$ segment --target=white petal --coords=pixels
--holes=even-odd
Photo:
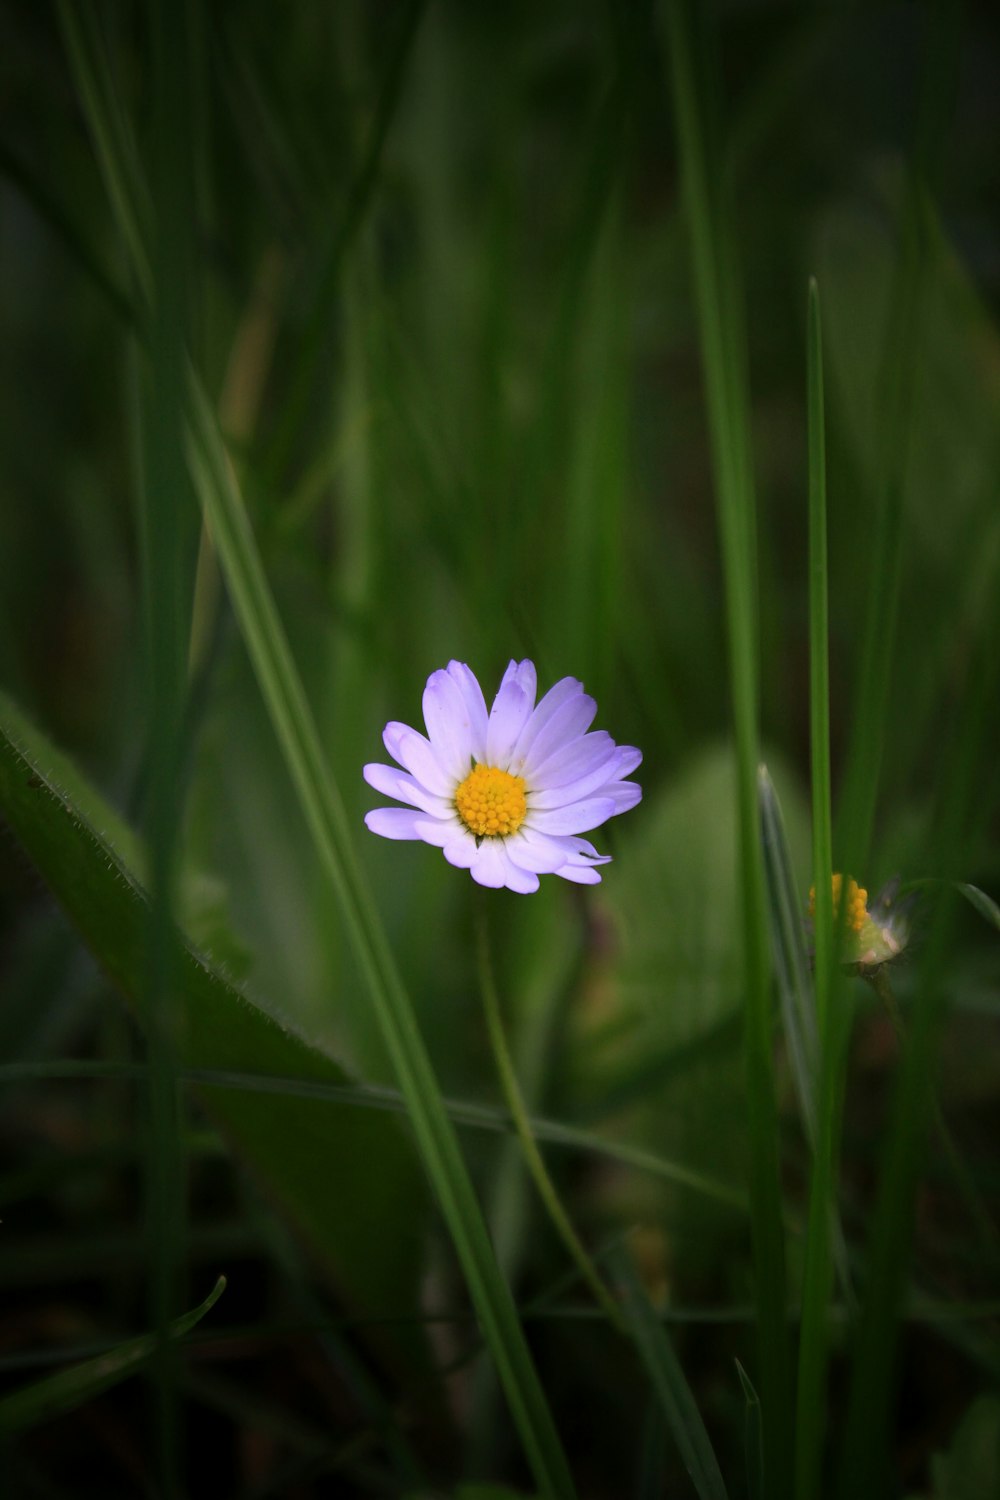
[[[540,874],[557,872],[572,853],[568,839],[557,838],[523,828],[505,842],[509,859],[521,869]]]
[[[396,840],[414,840],[423,838],[418,826],[426,817],[420,811],[401,808],[379,808],[366,813],[364,821],[369,830],[383,837]]]
[[[457,780],[463,779],[471,767],[472,753],[472,730],[471,719],[464,696],[453,678],[444,670],[436,670],[428,679],[422,701],[424,718],[431,743],[443,768]]]
[[[524,728],[516,746],[512,758],[515,774],[520,774],[524,762],[535,739],[557,710],[567,699],[583,692],[583,684],[575,678],[567,677],[557,682],[541,699]]]
[[[570,782],[541,791],[532,790],[528,803],[530,808],[541,810],[564,806],[572,802],[582,801],[592,796],[611,795],[611,788],[618,784],[619,766],[618,752],[614,749],[604,762]]]
[[[524,775],[530,780],[536,768],[542,765],[548,757],[584,734],[594,719],[597,709],[595,700],[583,692],[581,687],[580,691],[570,696],[558,707],[538,733],[524,759]]]
[[[453,810],[451,816],[442,818],[426,818],[415,825],[419,836],[426,842],[443,849],[450,843],[464,836],[467,831]]]
[[[517,867],[507,855],[506,883],[507,888],[519,894],[526,894],[533,893],[539,889],[540,880],[537,874]]]
[[[588,799],[559,808],[535,812],[529,808],[530,827],[537,831],[553,835],[582,833],[599,826],[614,814],[616,810],[614,799],[609,796]]]
[[[476,859],[471,868],[472,877],[478,884],[491,888],[506,887],[519,893],[530,893],[538,889],[539,881],[536,874],[518,868],[510,859],[503,840],[488,838],[481,841]]]
[[[642,789],[637,783],[626,781],[619,781],[601,789],[600,795],[607,796],[613,800],[615,813],[620,814],[634,807],[642,800]]]
[[[486,734],[488,719],[488,711],[482,690],[475,675],[466,664],[452,660],[447,667],[448,673],[456,683],[463,697],[469,715],[472,757],[479,762],[484,762],[486,753]]]
[[[470,868],[473,879],[480,885],[492,888],[502,888],[506,883],[506,868],[507,862],[503,857],[502,843],[498,839],[484,838],[479,845]]]
[[[436,795],[448,797],[453,793],[457,778],[449,775],[440,762],[431,744],[418,732],[404,724],[393,721],[386,725],[383,735],[384,742],[389,753],[428,790]]]
[[[630,746],[619,747],[623,762],[618,773],[619,777],[630,775],[641,763],[643,758],[642,753],[638,748]]]
[[[544,762],[535,764],[533,759],[531,785],[534,790],[544,790],[565,784],[587,773],[598,765],[607,762],[616,747],[610,735],[603,731],[596,731],[579,737],[556,749]]]
[[[607,863],[611,861],[611,855],[601,855],[590,841],[584,838],[576,836],[566,836],[559,841],[570,850],[572,855],[571,863]]]
[[[465,829],[455,832],[452,838],[443,845],[443,852],[446,859],[449,863],[458,868],[469,869],[475,861],[478,853],[475,838]]]
[[[532,712],[536,685],[535,670],[530,660],[519,663],[511,662],[505,674],[491,710],[487,733],[486,758],[489,765],[507,769],[515,744]]]
[[[579,866],[567,864],[556,873],[561,877],[575,883],[590,885],[601,883],[601,875],[597,870],[590,867]]]
[[[432,795],[411,776],[394,768],[377,763],[371,763],[364,766],[363,775],[368,784],[384,795],[409,804],[437,817],[446,817],[453,809],[451,804],[444,798]]]

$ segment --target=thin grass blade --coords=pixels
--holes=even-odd
[[[626,1327],[632,1337],[686,1468],[701,1500],[727,1500],[727,1491],[719,1466],[689,1385],[664,1327],[650,1303],[639,1281],[628,1253],[620,1245],[609,1258],[615,1277],[623,1291],[622,1310]]]
[[[705,61],[707,23],[703,12],[682,0],[665,4],[685,208],[689,221],[725,585],[732,710],[738,769],[739,848],[746,999],[745,1040],[753,1239],[767,1482],[771,1496],[787,1494],[791,1388],[785,1281],[785,1254],[778,1156],[779,1133],[771,1048],[771,1000],[766,903],[759,835],[757,799],[759,716],[756,527],[745,345],[738,277],[734,259],[735,236],[724,195],[726,168],[717,144],[718,124],[709,102],[717,85],[718,69]]]
[[[150,1333],[125,1342],[108,1352],[39,1381],[0,1400],[0,1432],[9,1433],[38,1425],[80,1406],[128,1377],[153,1358],[158,1346],[158,1334]],[[172,1343],[183,1339],[213,1308],[226,1287],[226,1277],[220,1276],[208,1297],[194,1309],[170,1322],[167,1332]]]
[[[793,874],[779,801],[766,766],[760,766],[758,777],[761,841],[775,971],[783,1023],[796,1091],[809,1143],[815,1147],[817,1112],[816,1092],[818,1045],[815,1001],[804,930],[801,898]]]
[[[752,1382],[738,1358],[735,1364],[746,1402],[744,1436],[747,1482],[747,1493],[750,1500],[764,1500],[763,1478],[762,1427],[760,1401]]]

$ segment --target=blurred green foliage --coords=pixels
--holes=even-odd
[[[747,1130],[740,1055],[741,982],[724,612],[694,303],[661,15],[646,2],[469,7],[447,0],[285,6],[227,0],[189,6],[192,175],[191,352],[229,440],[272,588],[438,1074],[448,1095],[492,1103],[498,1098],[476,991],[470,882],[429,848],[370,839],[360,819],[374,799],[359,775],[389,717],[416,724],[426,675],[455,655],[493,684],[510,656],[531,655],[543,682],[579,675],[599,700],[598,726],[644,750],[642,807],[596,838],[616,856],[601,888],[491,900],[500,984],[534,1112],[589,1126],[744,1188]],[[827,384],[832,740],[835,803],[852,735],[880,482],[880,401],[909,167],[939,6],[716,5],[727,128],[718,165],[732,189],[746,304],[757,488],[762,730],[805,896],[808,885],[808,638],[805,371],[806,284],[815,273],[823,296]],[[55,7],[8,7],[0,23],[0,349],[0,682],[134,829],[145,823],[149,757],[139,522],[140,299],[88,133]],[[921,195],[923,247],[899,540],[899,623],[891,653],[869,891],[893,874],[955,876],[1000,893],[998,703],[992,688],[975,734],[963,713],[977,690],[995,681],[1000,625],[999,26],[992,5],[953,11],[958,81]],[[325,1247],[287,1235],[274,1196],[187,1099],[187,1278],[227,1272],[228,1294],[195,1337],[182,1373],[188,1494],[442,1493],[461,1478],[527,1483],[490,1384],[445,1237],[385,1192],[384,1223],[414,1320],[427,1319],[434,1373],[408,1384],[363,1327],[338,1271],[336,1217],[352,1222],[359,1203],[323,1204]],[[183,916],[191,937],[249,994],[368,1085],[395,1082],[326,877],[319,867],[190,495],[178,495],[192,664],[184,743]],[[0,1120],[1,1280],[20,1297],[0,1349],[5,1391],[145,1327],[139,1107],[134,1080],[7,1080]],[[939,1140],[930,1137],[921,1182],[911,1293],[972,1308],[974,1317],[906,1322],[897,1423],[887,1439],[896,1491],[979,1500],[995,1469],[997,1338],[997,1243],[967,1214]],[[639,1221],[645,1286],[676,1320],[675,1343],[734,1496],[744,1492],[744,1397],[733,1359],[753,1368],[747,1223],[739,1212],[619,1164],[551,1152],[572,1215],[597,1253]],[[563,1255],[495,1133],[462,1137],[493,1224],[583,1495],[659,1494],[684,1482],[680,1459],[658,1440],[637,1361],[575,1304]],[[133,1021],[9,838],[0,842],[0,1038],[11,1065],[72,1058],[128,1068],[142,1053]],[[947,961],[939,1098],[993,1225],[998,1211],[1000,960],[994,934],[962,911]],[[143,1387],[135,1381],[8,1455],[23,1494],[74,1494],[79,1463],[91,1466],[96,1493],[139,1491],[149,1478]],[[891,1027],[862,993],[847,1085],[841,1182],[845,1233],[862,1262],[896,1053]],[[84,8],[146,184],[155,158],[148,11],[129,0]],[[808,1156],[779,1039],[783,1166],[793,1245],[803,1219]],[[975,789],[975,817],[955,835],[942,813],[959,764]],[[836,1324],[829,1430],[842,1420],[848,1343]],[[919,986],[920,939],[896,979],[904,1014]],[[363,1163],[377,1184],[390,1158],[373,1144]],[[217,1484],[196,1458],[206,1441],[219,1451]]]

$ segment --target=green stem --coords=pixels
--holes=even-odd
[[[556,1231],[594,1297],[617,1331],[624,1332],[625,1328],[619,1307],[601,1279],[593,1262],[579,1238],[563,1206],[532,1134],[531,1122],[523,1099],[504,1031],[490,953],[488,922],[485,911],[480,902],[476,915],[479,976],[487,1027],[502,1090],[520,1142],[528,1170]]]
[[[670,0],[664,8],[670,48],[679,155],[697,304],[725,589],[731,700],[737,768],[740,888],[744,959],[745,1011],[744,1053],[749,1115],[747,1125],[766,1481],[769,1496],[782,1497],[790,1490],[791,1392],[777,1102],[772,1060],[772,1000],[765,888],[758,822],[759,717],[756,522],[750,429],[749,388],[734,230],[726,194],[725,162],[716,140],[717,119],[710,103],[719,68],[706,66],[707,21],[702,10],[685,0]]]
[[[833,1006],[836,973],[833,956],[843,922],[834,918],[831,887],[832,841],[829,728],[827,540],[824,395],[819,291],[814,278],[809,284],[807,349],[809,492],[810,693],[813,877],[815,898],[815,994],[817,1041],[816,1110],[799,1347],[795,1455],[795,1492],[799,1500],[808,1500],[820,1490],[826,1415],[825,1387],[829,1341],[829,1314],[834,1270],[833,1247],[837,1222],[835,1166],[840,1134],[838,1081],[843,1050],[838,1044],[842,1030]]]

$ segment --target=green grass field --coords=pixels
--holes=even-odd
[[[1000,696],[1000,27],[990,5],[611,4],[482,6],[427,0],[321,5],[58,0],[5,12],[0,56],[0,324],[7,372],[0,412],[0,1460],[12,1500],[91,1496],[623,1500],[993,1500],[1000,1491]],[[431,805],[463,841],[377,838],[363,819],[388,799],[363,780],[389,720],[422,729],[424,684],[451,661],[469,664],[490,706],[510,660],[535,663],[539,691],[579,678],[596,702],[595,729],[642,751],[641,799],[580,779],[575,823],[528,750],[521,802],[515,749],[471,752],[512,821],[503,838],[472,820],[461,767]],[[581,834],[611,858],[595,883],[584,851],[563,877],[547,840]],[[525,892],[479,884],[476,871],[506,869]],[[532,838],[541,884],[515,871]],[[841,911],[832,874],[864,888]],[[440,773],[448,718],[428,726]]]

